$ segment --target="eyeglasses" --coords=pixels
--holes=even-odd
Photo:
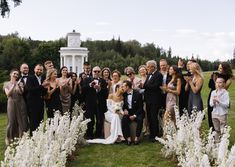
[[[101,71],[95,71],[97,70],[93,71],[95,73],[99,73]]]
[[[133,74],[131,73],[127,74],[125,75],[127,76],[131,76]]]

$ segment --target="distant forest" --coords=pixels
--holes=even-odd
[[[171,48],[166,49],[155,45],[154,43],[150,43],[142,44],[136,40],[124,41],[120,39],[113,39],[104,41],[98,40],[93,41],[91,40],[82,41],[81,46],[89,48],[89,61],[92,66],[98,65],[102,68],[104,67],[108,67],[112,70],[116,69],[123,73],[124,67],[131,66],[136,70],[140,64],[145,64],[147,60],[154,60],[158,61],[163,58],[167,60],[170,65],[177,64],[179,57],[172,55]],[[6,76],[12,68],[19,68],[20,64],[24,62],[28,63],[32,72],[32,70],[34,65],[38,63],[42,63],[47,60],[52,60],[54,63],[56,68],[59,68],[60,62],[60,56],[59,52],[60,47],[64,47],[68,44],[65,38],[61,38],[57,40],[51,41],[45,41],[33,40],[29,37],[30,38],[23,38],[18,35],[18,33],[15,33],[4,36],[0,36],[0,83],[6,79]],[[210,71],[217,70],[218,65],[220,61],[211,62],[207,60],[203,60],[196,58],[198,62],[201,66],[204,71]],[[189,59],[192,57],[190,57],[183,59],[185,63]],[[227,60],[230,61],[232,64],[232,60]]]

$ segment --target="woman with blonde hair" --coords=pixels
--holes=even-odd
[[[200,65],[197,63],[192,63],[189,68],[190,72],[191,72],[192,76],[186,76],[184,77],[187,83],[186,82],[185,90],[187,91],[189,90],[188,108],[189,115],[191,115],[193,110],[200,111],[204,110],[203,109],[203,104],[201,95],[201,91],[204,81],[204,79]]]
[[[46,75],[46,79],[49,83],[49,84],[46,97],[45,98],[46,105],[47,109],[47,114],[48,118],[53,118],[54,116],[54,112],[60,110],[58,111],[62,112],[62,107],[60,97],[60,93],[59,84],[57,78],[57,70],[53,68],[48,70]]]

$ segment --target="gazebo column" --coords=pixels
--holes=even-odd
[[[75,72],[75,55],[72,55],[72,72]]]

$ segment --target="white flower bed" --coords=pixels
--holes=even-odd
[[[75,151],[75,144],[85,142],[84,137],[87,127],[87,123],[91,120],[84,120],[83,114],[80,108],[76,105],[73,112],[80,112],[80,116],[73,116],[71,121],[69,114],[65,114],[62,116],[58,113],[56,113],[54,118],[45,122],[41,123],[39,128],[34,132],[32,137],[25,133],[22,138],[12,144],[8,146],[5,152],[5,156],[4,161],[1,162],[1,167],[36,167],[40,166],[47,167],[61,167],[65,166],[67,156],[72,154],[73,151]]]
[[[204,111],[196,112],[195,110],[189,119],[187,113],[180,117],[179,112],[177,107],[175,107],[176,119],[176,126],[177,130],[173,134],[170,131],[169,135],[166,135],[166,139],[156,138],[159,142],[163,144],[162,152],[166,157],[177,156],[178,161],[178,165],[184,167],[209,167],[213,166],[222,167],[235,167],[235,146],[234,144],[230,151],[228,150],[229,142],[229,136],[230,127],[224,128],[224,134],[222,135],[220,143],[216,143],[214,140],[214,134],[210,128],[207,138],[203,139],[201,136],[200,129],[202,121],[204,117]]]

